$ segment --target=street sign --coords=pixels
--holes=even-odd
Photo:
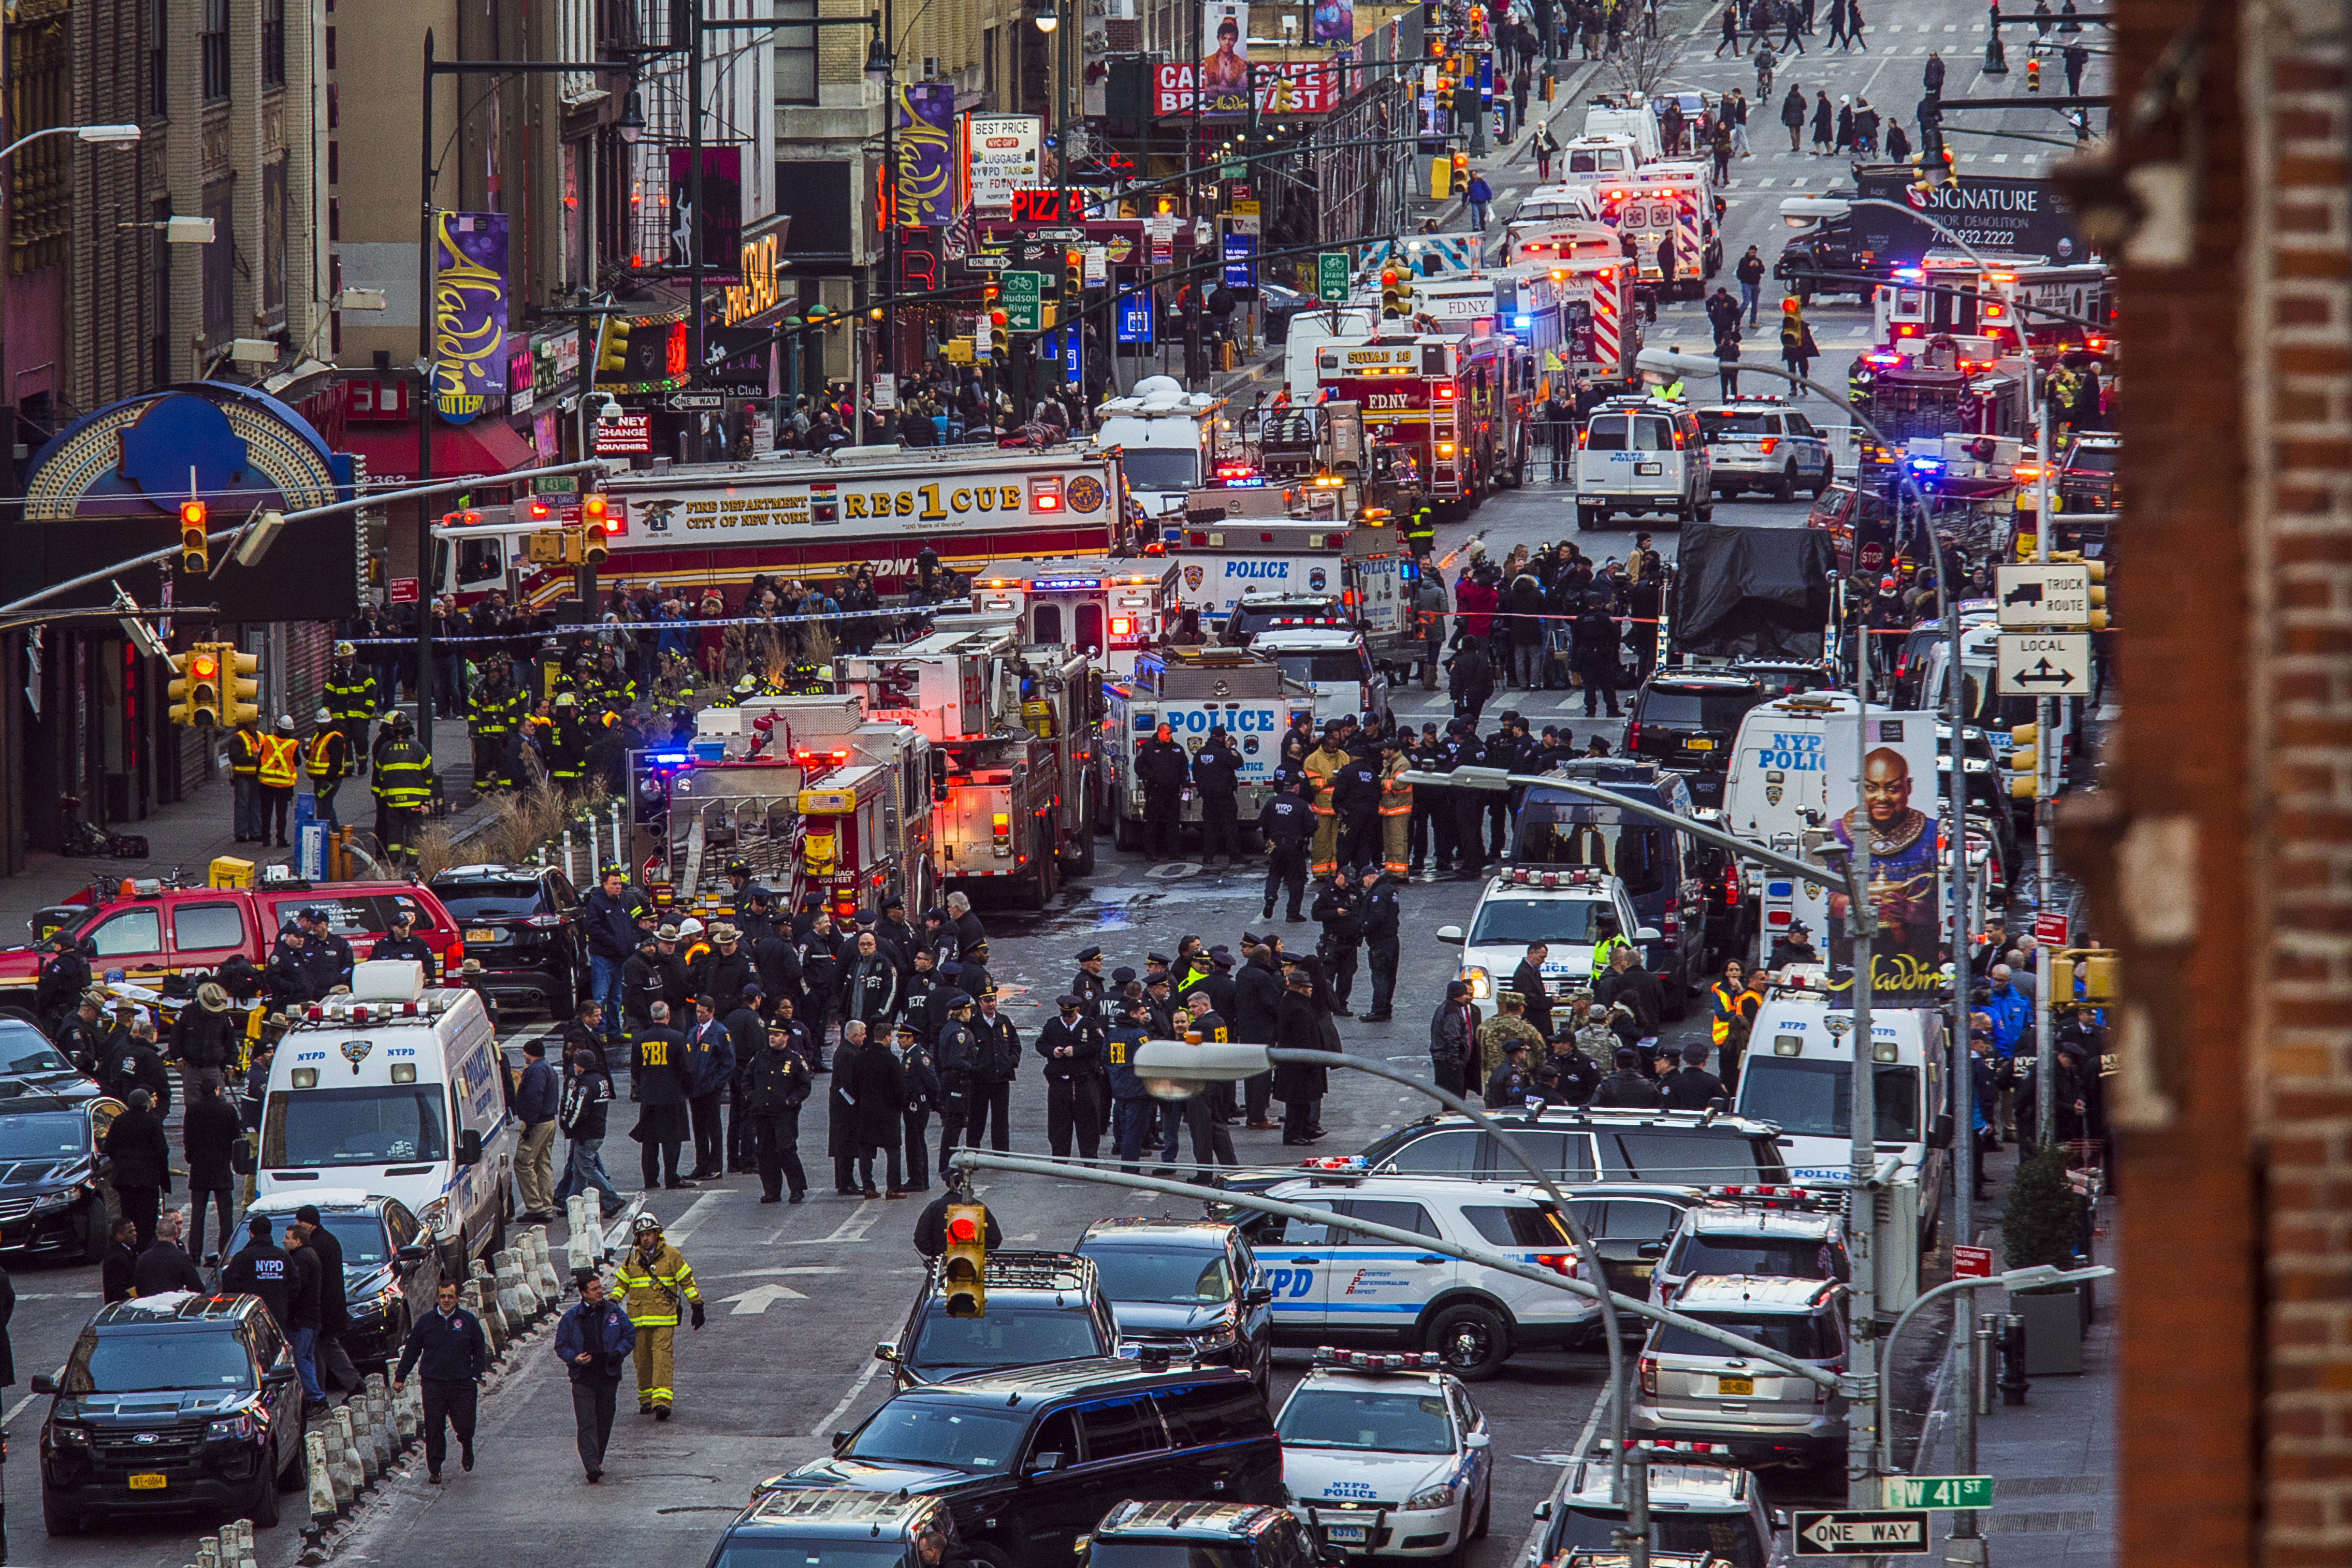
[[[1005,311],[1007,331],[1034,333],[1042,331],[1042,272],[1008,269],[1000,274],[999,305]]]
[[[1318,259],[1318,298],[1322,303],[1345,304],[1349,293],[1349,259],[1345,253],[1319,253]]]
[[[671,395],[668,401],[673,411],[716,411],[725,406],[722,394],[709,392],[690,392],[681,391]]]
[[[2090,691],[2091,638],[2087,632],[2001,632],[1999,637],[1996,690],[2002,695],[2061,698],[2086,694]]]
[[[1927,1511],[1845,1510],[1834,1512],[1797,1511],[1794,1515],[1795,1554],[1799,1558],[1856,1555],[1927,1555],[1931,1550]]]
[[[1996,570],[1999,624],[2003,627],[2088,628],[2092,622],[2088,567],[2084,564],[2024,563],[2001,565]]]
[[[2045,946],[2063,948],[2068,944],[2070,934],[2070,920],[2063,912],[2046,911],[2038,913],[2034,916],[2032,935],[2037,943]]]
[[[1885,1503],[1893,1508],[1935,1510],[1990,1510],[1993,1500],[1994,1479],[1990,1476],[1947,1477],[1889,1477],[1883,1479]]]
[[[1955,1245],[1953,1248],[1952,1275],[1957,1279],[1990,1279],[1993,1273],[1991,1247]]]
[[[389,585],[388,601],[392,605],[416,604],[419,597],[419,579],[413,577],[392,579]]]

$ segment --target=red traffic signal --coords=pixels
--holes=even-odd
[[[950,1243],[968,1243],[977,1240],[982,1233],[978,1220],[969,1214],[960,1214],[947,1224],[947,1237]]]

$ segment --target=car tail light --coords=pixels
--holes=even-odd
[[[1770,436],[1765,436],[1759,439],[1759,448],[1761,455],[1768,456],[1771,455],[1777,447],[1779,437]]]
[[[1642,725],[1637,719],[1629,722],[1626,744],[1627,752],[1637,752],[1640,744]]]
[[[564,917],[559,914],[542,913],[523,918],[519,923],[529,928],[545,930],[561,928],[565,922]]]
[[[1547,1268],[1565,1278],[1572,1279],[1578,1276],[1578,1258],[1572,1253],[1539,1253],[1533,1256],[1533,1262],[1539,1267]]]
[[[1662,924],[1662,934],[1668,939],[1677,937],[1679,921],[1678,899],[1671,897],[1665,901]]]
[[[1645,1355],[1640,1358],[1639,1367],[1641,1391],[1643,1397],[1658,1398],[1658,1364],[1655,1356]]]

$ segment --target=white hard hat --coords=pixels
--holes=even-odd
[[[679,930],[681,938],[700,934],[705,929],[703,922],[698,919],[690,917],[680,923]]]
[[[314,712],[314,722],[320,724],[330,724],[332,721],[332,715],[328,709],[321,707]]]

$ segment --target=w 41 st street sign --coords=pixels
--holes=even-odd
[[[1993,1504],[1993,1478],[1990,1476],[1958,1476],[1950,1477],[1891,1477],[1883,1479],[1883,1504],[1891,1509],[1928,1510],[1989,1510]]]
[[[1890,1555],[1927,1555],[1932,1549],[1927,1511],[1844,1510],[1833,1512],[1798,1511],[1793,1518],[1796,1557]]]

